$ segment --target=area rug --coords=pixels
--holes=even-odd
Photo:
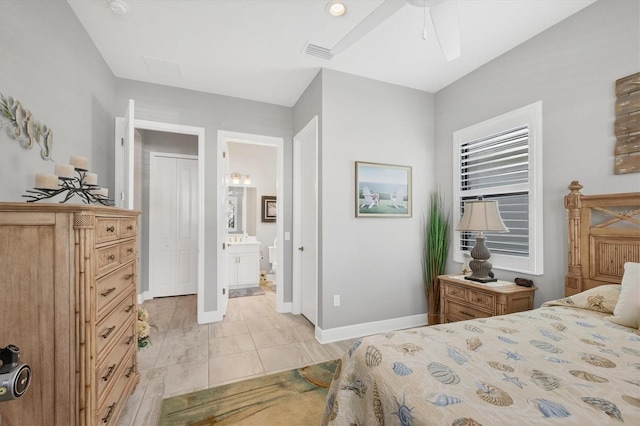
[[[321,421],[328,389],[338,362],[331,361],[249,380],[224,385],[163,400],[158,425],[192,425],[197,426],[214,425],[249,425],[272,426],[291,425],[318,425]]]
[[[251,288],[231,289],[229,291],[229,298],[244,297],[249,296],[264,295],[265,291],[259,287],[249,287]]]

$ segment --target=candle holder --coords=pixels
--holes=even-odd
[[[59,203],[65,203],[71,199],[74,195],[78,195],[81,200],[86,204],[101,204],[107,206],[113,206],[115,202],[106,196],[94,192],[100,188],[96,185],[84,183],[88,170],[75,168],[75,170],[78,176],[70,178],[64,177],[58,177],[59,182],[59,188],[55,189],[47,188],[35,188],[25,191],[29,194],[21,196],[27,198],[26,202],[35,202],[50,199],[60,194],[66,193],[64,199]]]

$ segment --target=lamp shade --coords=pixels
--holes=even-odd
[[[478,201],[470,201],[465,203],[464,214],[460,222],[456,228],[457,231],[481,231],[508,232],[508,229],[505,225],[498,211],[497,201],[489,201],[482,200]]]

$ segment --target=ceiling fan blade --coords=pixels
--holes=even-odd
[[[445,58],[448,62],[460,56],[460,33],[458,13],[457,0],[446,0],[430,7],[430,13],[435,33]]]
[[[358,24],[331,49],[331,53],[335,55],[340,53],[359,40],[399,10],[407,3],[403,0],[386,0],[374,10]]]

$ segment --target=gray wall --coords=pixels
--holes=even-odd
[[[57,162],[67,164],[71,155],[80,155],[88,158],[91,171],[98,174],[98,185],[108,187],[113,194],[113,168],[110,160],[114,155],[114,134],[113,109],[115,89],[115,78],[67,3],[61,0],[36,2],[32,1],[2,0],[0,4],[0,93],[17,98],[25,108],[30,110],[35,118],[53,129],[53,145],[52,156]],[[9,134],[8,120],[2,116],[0,134],[0,201],[25,201],[22,197],[26,190],[35,187],[35,173],[54,173],[54,162],[41,160],[39,147],[35,145],[31,150],[25,150]]]
[[[122,115],[129,98],[134,99],[136,118],[146,120],[201,127],[205,128],[205,228],[204,233],[205,243],[204,302],[205,312],[217,311],[217,275],[216,260],[218,219],[216,195],[217,163],[217,130],[223,130],[285,138],[285,159],[291,156],[292,113],[290,108],[229,97],[122,79],[118,79],[116,91],[116,114]],[[291,262],[283,262],[285,294],[291,296]],[[285,209],[284,226],[285,230],[291,230],[291,211]],[[285,205],[290,205],[292,196],[290,188],[285,187]],[[291,181],[291,167],[285,167],[285,179]],[[290,241],[285,241],[285,261],[287,251],[291,253]]]
[[[570,182],[577,179],[584,185],[583,194],[640,191],[639,174],[613,175],[615,137],[613,131],[615,100],[615,80],[640,71],[640,3],[636,0],[601,0],[461,79],[436,94],[436,162],[435,171],[439,185],[450,195],[452,188],[452,132],[539,100],[543,100],[544,276],[529,276],[539,288],[535,297],[535,305],[564,296],[564,276],[567,270],[567,223],[563,200]],[[499,278],[512,279],[516,274],[495,270]],[[461,269],[461,265],[449,262],[448,270],[455,273]]]
[[[422,234],[421,229],[423,213],[434,178],[434,96],[424,92],[329,70],[323,70],[322,166],[321,171],[322,191],[321,220],[322,225],[322,289],[320,327],[326,329],[421,314],[427,311],[421,271]],[[355,218],[355,161],[362,161],[411,166],[413,175],[413,218]],[[341,307],[333,307],[333,295],[341,295]]]

